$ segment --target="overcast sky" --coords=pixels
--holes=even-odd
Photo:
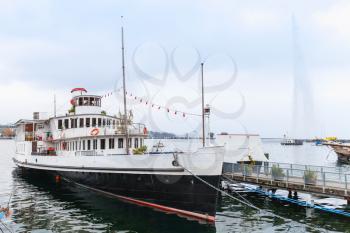
[[[120,16],[124,16],[126,52],[127,86],[128,92],[172,109],[194,113],[200,113],[200,90],[199,86],[200,62],[205,61],[204,69],[206,92],[206,102],[211,104],[213,108],[210,124],[211,131],[236,133],[247,132],[260,134],[265,137],[280,137],[286,133],[297,137],[334,136],[350,139],[350,26],[350,2],[337,0],[283,1],[279,0],[223,1],[166,1],[62,0],[58,1],[40,0],[0,0],[0,96],[1,102],[0,123],[14,122],[20,118],[30,118],[33,111],[53,113],[53,95],[57,94],[57,108],[62,115],[69,108],[70,90],[75,87],[86,87],[90,93],[103,94],[118,89],[121,84],[120,28],[122,24]],[[154,109],[128,98],[129,108],[133,109],[136,120],[148,124],[150,129],[173,132],[181,134],[195,130],[201,118],[194,116],[183,117]],[[105,99],[104,107],[111,115],[121,109],[120,101],[115,94]]]

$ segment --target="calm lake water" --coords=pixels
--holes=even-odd
[[[350,232],[350,219],[345,217],[337,216],[271,200],[265,197],[250,194],[244,197],[260,208],[274,213],[284,217],[289,220],[282,220],[254,210],[230,199],[224,197],[219,203],[215,226],[205,225],[176,216],[162,213],[143,207],[139,207],[97,194],[64,182],[57,184],[53,180],[42,177],[34,179],[24,175],[15,167],[11,159],[14,152],[14,141],[0,140],[0,205],[7,205],[11,192],[13,194],[10,204],[13,215],[4,222],[15,232],[146,232],[167,232],[189,232],[193,233],[200,232]],[[337,166],[335,154],[329,151],[327,147],[314,146],[310,144],[297,147],[281,147],[278,141],[264,141],[264,150],[270,154],[270,161],[291,163],[333,166]],[[164,142],[176,148],[195,148],[200,142],[192,141],[173,140]]]

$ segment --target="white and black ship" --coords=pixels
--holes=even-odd
[[[216,207],[217,191],[204,182],[218,188],[223,165],[223,147],[208,147],[200,148],[194,153],[166,152],[145,152],[144,141],[147,136],[147,130],[144,124],[133,123],[131,118],[123,116],[119,117],[108,115],[101,109],[101,96],[88,94],[84,88],[76,88],[71,91],[73,96],[71,100],[72,108],[69,114],[49,118],[39,113],[35,113],[32,120],[19,120],[16,124],[16,153],[13,159],[17,166],[29,171],[57,175],[90,188],[117,195],[126,200],[155,208],[159,207],[166,211],[184,213],[195,213],[193,216],[210,221],[214,221]]]

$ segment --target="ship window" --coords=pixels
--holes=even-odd
[[[75,141],[75,150],[78,150],[78,143],[79,142]]]
[[[62,129],[63,128],[63,124],[62,120],[58,120],[58,129]]]
[[[83,105],[86,105],[84,106],[88,105],[89,99],[88,97],[84,97],[84,100]]]
[[[93,142],[93,149],[96,150],[97,148],[97,139],[94,139]]]
[[[91,148],[91,140],[87,140],[87,150],[90,150]]]
[[[84,118],[79,118],[79,127],[82,128],[84,127]]]
[[[96,125],[96,118],[92,118],[92,127],[95,127]]]
[[[109,149],[114,149],[114,138],[110,138],[109,141]]]
[[[82,141],[82,146],[83,146],[82,150],[85,150],[85,140]]]
[[[103,126],[106,126],[106,119],[103,119]]]
[[[143,140],[144,139],[140,138],[140,147],[144,146],[143,145]]]
[[[130,149],[132,146],[132,139],[130,137],[128,140],[128,145]]]
[[[95,104],[95,99],[92,97],[90,97],[89,105],[92,106],[96,105]]]
[[[123,138],[118,138],[118,148],[123,148],[123,140],[124,142]]]
[[[81,150],[82,146],[81,144],[83,143],[80,141],[79,142],[79,152]]]
[[[134,147],[137,148],[138,148],[138,144],[139,144],[138,138],[135,138],[134,141]]]
[[[98,127],[101,127],[102,122],[101,124],[101,118],[98,118]]]
[[[86,118],[86,127],[90,127],[90,118]]]
[[[79,106],[82,106],[83,104],[83,98],[79,98],[78,103]]]
[[[113,122],[113,126],[115,126],[116,121],[114,119]]]
[[[105,149],[105,145],[106,143],[105,144],[106,140],[104,139],[100,139],[100,149],[103,150]]]
[[[71,119],[71,128],[77,128],[77,119]]]
[[[65,119],[64,121],[64,125],[65,129],[68,129],[69,127],[69,119]]]

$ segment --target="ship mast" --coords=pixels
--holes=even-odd
[[[205,126],[204,109],[204,80],[203,69],[204,63],[201,63],[201,86],[202,90],[201,90],[202,106],[202,139],[203,147],[205,147]]]
[[[129,140],[128,129],[127,116],[126,97],[126,90],[125,71],[125,60],[124,41],[124,34],[123,25],[121,28],[121,35],[122,53],[122,66],[123,84],[123,96],[124,114],[124,124],[126,143],[126,153],[128,156],[129,152]],[[123,16],[120,17],[123,19]]]

